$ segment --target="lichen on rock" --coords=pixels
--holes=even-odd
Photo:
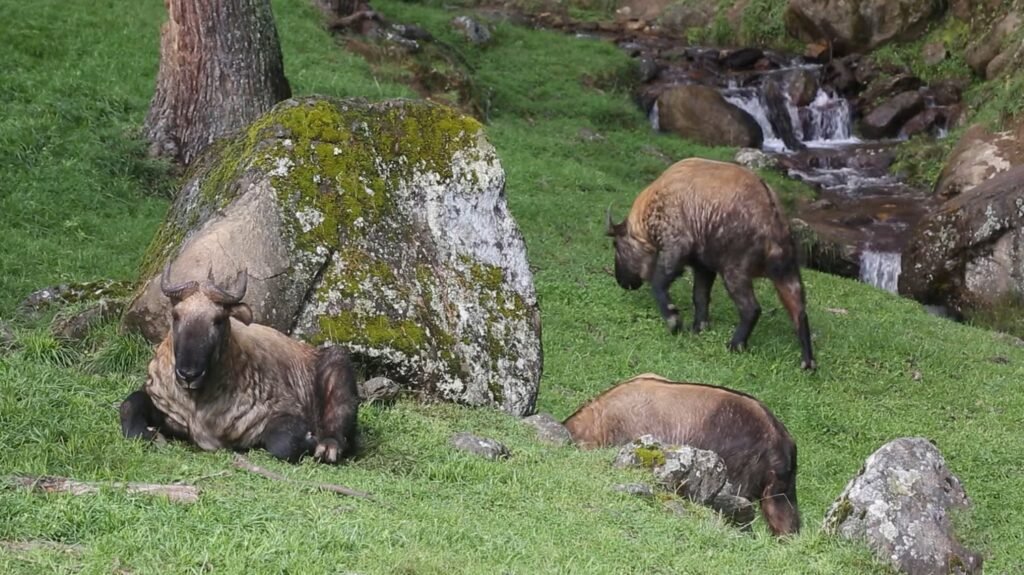
[[[541,370],[540,328],[536,297],[521,235],[504,197],[504,172],[479,123],[444,106],[401,100],[372,104],[357,100],[306,99],[284,101],[230,142],[222,144],[193,174],[155,239],[143,268],[146,284],[125,320],[154,339],[166,332],[166,305],[159,293],[158,272],[173,255],[172,276],[179,281],[204,275],[209,264],[224,278],[245,266],[250,272],[249,302],[258,320],[318,344],[345,344],[368,373],[389,377],[425,393],[472,405],[498,405],[517,416],[532,412]]]

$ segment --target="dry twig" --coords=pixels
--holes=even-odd
[[[356,497],[366,499],[373,499],[372,495],[340,485],[327,483],[309,482],[289,478],[273,471],[263,468],[254,464],[241,454],[236,454],[234,458],[234,467],[277,481],[309,487],[342,495]]]
[[[10,484],[47,493],[69,493],[76,496],[96,493],[102,488],[122,489],[130,493],[137,493],[166,496],[170,501],[178,503],[193,503],[199,500],[199,489],[193,485],[175,484],[156,484],[113,482],[105,483],[83,482],[64,477],[52,476],[31,476],[15,475],[8,478]]]

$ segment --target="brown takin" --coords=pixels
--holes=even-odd
[[[613,238],[615,250],[615,275],[620,287],[632,290],[649,281],[656,304],[671,333],[677,333],[681,326],[679,310],[670,300],[668,288],[687,266],[693,269],[693,332],[698,333],[708,326],[711,289],[717,274],[721,275],[727,291],[739,311],[739,322],[728,345],[733,352],[743,349],[762,312],[753,290],[753,279],[767,276],[772,282],[796,329],[802,352],[802,368],[813,370],[816,366],[811,346],[811,337],[796,246],[776,195],[756,174],[738,165],[697,158],[677,162],[639,194],[625,222],[613,224],[610,209],[607,218],[607,234]]]
[[[131,394],[119,407],[123,434],[127,437],[152,439],[157,433],[189,441],[206,450],[264,448],[276,457],[293,462],[310,453],[320,461],[334,463],[353,447],[359,399],[348,354],[340,348],[317,349],[266,326],[252,323],[252,311],[243,302],[248,277],[244,270],[236,277],[233,289],[215,285],[211,274],[206,282],[189,281],[178,285],[168,285],[169,265],[162,276],[161,289],[172,303],[172,326],[149,365],[145,387]]]
[[[651,435],[662,443],[687,446],[716,452],[726,464],[728,481],[739,490],[736,494],[751,500],[758,500],[769,529],[777,535],[799,532],[800,522],[796,491],[797,447],[786,428],[767,407],[754,397],[722,387],[689,383],[676,383],[654,374],[642,374],[607,390],[580,408],[563,423],[579,447],[588,448],[624,445],[643,435]]]

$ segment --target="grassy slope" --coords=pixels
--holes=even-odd
[[[493,49],[466,52],[481,81],[495,90],[494,121],[487,129],[508,173],[508,198],[527,238],[543,312],[546,369],[539,407],[561,417],[616,380],[647,370],[682,379],[729,385],[761,396],[786,423],[800,444],[800,495],[806,530],[784,545],[767,536],[760,522],[753,537],[735,532],[698,508],[685,520],[661,511],[658,505],[610,492],[611,484],[644,479],[644,474],[610,470],[610,452],[584,452],[536,445],[528,430],[498,413],[447,406],[366,407],[360,417],[368,445],[363,457],[340,468],[280,465],[257,453],[252,459],[295,477],[338,482],[374,492],[384,503],[373,504],[305,491],[238,473],[201,479],[203,502],[189,507],[112,492],[78,498],[0,491],[0,539],[47,539],[83,545],[80,558],[46,551],[18,555],[0,549],[0,573],[49,573],[63,571],[155,573],[215,572],[508,573],[558,572],[599,573],[883,573],[863,548],[822,537],[817,530],[827,505],[872,450],[897,435],[924,435],[936,440],[977,505],[964,523],[971,543],[985,547],[993,573],[1024,571],[1019,519],[1024,513],[1022,350],[997,341],[991,334],[926,316],[914,304],[847,280],[807,272],[811,319],[821,367],[816,375],[799,373],[795,338],[766,285],[758,289],[766,311],[747,354],[730,355],[723,348],[736,314],[719,286],[714,294],[712,331],[699,337],[666,335],[646,291],[623,293],[609,276],[610,250],[601,233],[604,207],[613,202],[621,215],[636,192],[665,166],[648,147],[674,158],[695,154],[725,157],[726,151],[700,150],[672,138],[652,136],[626,96],[583,88],[577,78],[626,66],[624,58],[607,46],[547,33],[501,27]],[[84,8],[52,1],[10,10],[0,37],[19,37],[0,57],[6,75],[0,87],[15,112],[0,118],[2,200],[0,314],[8,315],[23,292],[61,278],[128,277],[166,203],[146,196],[154,177],[123,133],[141,121],[155,71],[157,22],[162,18],[160,2],[110,1]],[[116,423],[116,403],[140,383],[147,351],[134,340],[114,337],[109,325],[84,352],[59,347],[36,326],[18,326],[23,349],[0,359],[0,471],[159,482],[192,480],[230,468],[229,453],[197,453],[179,444],[158,448],[122,441]],[[407,94],[405,89],[375,80],[364,64],[333,48],[303,0],[276,0],[275,5],[289,75],[296,93],[381,96]],[[464,429],[505,440],[516,455],[505,463],[492,463],[455,453],[445,445],[449,434]],[[375,5],[401,20],[419,21],[453,44],[442,12],[385,0]],[[75,241],[63,221],[75,217],[97,241]],[[584,126],[606,137],[589,143],[577,137]],[[674,291],[680,303],[688,302],[686,278]]]

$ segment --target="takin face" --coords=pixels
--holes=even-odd
[[[728,481],[739,489],[738,495],[760,503],[762,513],[770,530],[777,535],[796,533],[801,528],[796,489],[797,455],[796,445],[783,424],[756,398],[722,387],[698,384],[674,382],[648,372],[612,387],[587,403],[565,420],[564,424],[577,445],[585,449],[624,445],[644,435],[651,435],[664,444],[689,446],[717,453],[726,463]]]
[[[655,256],[649,245],[642,242],[627,233],[627,221],[615,225],[612,220],[611,207],[609,207],[606,220],[606,234],[612,238],[615,255],[615,275],[617,283],[624,289],[631,290],[639,289],[645,281],[649,281],[651,270],[654,264]]]
[[[240,302],[247,289],[247,274],[245,270],[240,271],[231,288],[218,287],[213,281],[211,269],[206,282],[189,281],[178,285],[169,285],[168,278],[170,268],[168,265],[161,279],[161,291],[170,299],[172,306],[172,346],[174,353],[175,377],[181,387],[193,391],[201,391],[212,367],[218,365],[223,354],[230,334],[230,323],[229,318],[233,317],[247,325],[252,322],[252,312],[246,304]]]

